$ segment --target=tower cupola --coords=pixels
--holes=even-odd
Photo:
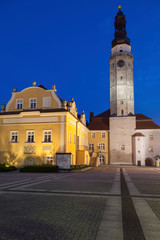
[[[115,25],[115,32],[114,36],[115,36],[114,40],[112,42],[112,47],[113,47],[119,44],[128,44],[128,45],[130,44],[130,40],[127,36],[126,27],[126,23],[125,16],[121,10],[121,5],[119,5],[118,8],[119,10],[115,18],[114,27]]]

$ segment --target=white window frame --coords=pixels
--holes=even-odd
[[[96,133],[94,132],[91,133],[91,138],[95,138],[96,137]]]
[[[29,108],[32,109],[36,109],[37,107],[37,98],[30,98],[29,101]],[[32,103],[32,101],[33,101],[33,102]]]
[[[27,143],[34,143],[35,142],[35,130],[27,130],[27,134],[26,134],[26,141]],[[31,141],[32,139],[29,138],[29,133],[33,133],[33,134],[31,134],[31,136],[33,135],[33,141]],[[30,139],[30,140],[29,139]],[[28,140],[29,140],[29,141]]]
[[[104,155],[100,154],[102,155],[99,156],[100,164],[105,164],[105,159]]]
[[[101,133],[101,138],[105,139],[106,137],[106,133],[104,132]]]
[[[98,144],[98,150],[105,150],[105,143],[101,143],[103,142],[99,143]]]
[[[10,142],[13,143],[18,143],[18,131],[10,131]]]
[[[90,151],[94,151],[94,143],[89,143],[89,148],[88,146],[89,150]]]
[[[51,97],[43,97],[43,108],[50,108],[51,106]],[[47,101],[47,105],[46,103]],[[45,106],[45,104],[46,104],[46,105]]]
[[[48,143],[52,142],[52,130],[43,130],[43,141],[44,143]]]
[[[23,99],[16,99],[16,109],[18,110],[23,109]],[[20,105],[21,105],[21,108],[17,107]],[[20,102],[22,103],[17,103]]]

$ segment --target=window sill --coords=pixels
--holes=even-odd
[[[8,142],[11,143],[20,143],[18,142]]]
[[[48,143],[46,144],[51,143],[52,143],[52,141],[46,142],[48,141],[42,141],[42,143]]]

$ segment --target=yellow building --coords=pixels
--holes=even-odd
[[[76,105],[73,98],[71,102],[63,101],[61,100],[56,93],[56,88],[53,84],[51,91],[42,86],[36,86],[36,82],[33,82],[33,86],[18,92],[16,88],[13,89],[12,96],[6,106],[2,104],[2,109],[0,115],[0,161],[4,163],[8,163],[19,166],[48,163],[56,164],[56,153],[71,153],[71,165],[81,164],[85,164],[89,165],[90,161],[88,150],[88,129],[86,126],[86,121],[84,112],[80,115],[78,115]]]
[[[110,111],[108,110],[103,113],[96,116],[93,116],[93,113],[90,113],[90,123],[88,126],[89,130],[89,135],[88,139],[89,143],[89,150],[91,158],[91,162],[90,162],[92,166],[96,166],[101,165],[108,164],[109,160],[109,119]]]

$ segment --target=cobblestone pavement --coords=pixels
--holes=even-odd
[[[92,168],[88,171],[71,173],[36,174],[15,172],[9,173],[0,173],[0,240],[64,240],[95,240],[127,240],[131,239],[140,240],[160,240],[160,171],[154,168],[139,167],[108,166],[104,167]]]

